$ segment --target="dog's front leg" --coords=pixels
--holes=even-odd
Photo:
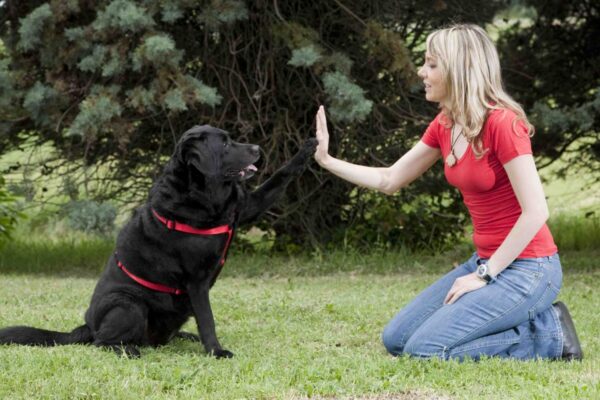
[[[189,294],[192,306],[201,340],[207,353],[213,355],[217,358],[229,358],[233,356],[233,353],[222,348],[217,338],[214,319],[209,298],[209,288],[205,285],[188,285]]]
[[[270,208],[280,196],[291,181],[302,173],[314,154],[318,142],[313,137],[306,140],[302,147],[290,161],[274,173],[270,178],[254,191],[250,193],[244,207],[240,212],[239,224],[243,224],[251,222],[256,219],[259,215]]]

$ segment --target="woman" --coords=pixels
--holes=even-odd
[[[582,359],[582,351],[569,313],[563,303],[552,304],[562,284],[562,271],[557,249],[547,225],[548,211],[543,189],[532,157],[530,139],[533,130],[522,108],[503,89],[499,60],[495,46],[482,28],[474,25],[456,25],[434,32],[428,37],[425,62],[418,72],[424,83],[426,100],[439,103],[440,112],[427,128],[420,142],[389,168],[377,168],[355,165],[328,155],[329,138],[323,106],[317,113],[317,137],[319,144],[314,157],[321,166],[347,181],[391,195],[416,179],[442,157],[447,182],[459,189],[472,218],[476,251],[471,258],[426,289],[395,316],[385,328],[382,337],[386,349],[393,355],[405,354],[423,358],[433,357],[462,359],[468,357],[478,360],[482,355],[517,358]]]

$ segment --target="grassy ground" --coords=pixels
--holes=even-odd
[[[0,347],[0,399],[141,399],[301,399],[305,398],[408,399],[436,398],[443,399],[600,399],[600,320],[599,267],[600,220],[598,191],[579,174],[567,180],[546,179],[545,186],[551,210],[559,212],[548,221],[560,248],[565,276],[560,298],[570,306],[584,348],[585,360],[581,363],[545,362],[541,361],[521,362],[495,359],[464,363],[416,360],[388,357],[380,342],[380,332],[392,315],[444,272],[469,256],[470,246],[459,245],[455,250],[434,256],[400,253],[342,251],[292,258],[236,253],[235,245],[224,272],[211,293],[219,336],[224,346],[236,354],[232,360],[216,360],[206,356],[197,344],[178,340],[160,349],[144,349],[141,360],[126,360],[101,350],[84,346],[68,346],[57,348]],[[34,240],[26,233],[0,250],[0,326],[23,324],[65,331],[81,324],[96,279],[113,247],[112,241],[93,238]],[[43,236],[55,238],[64,234],[57,231]],[[187,330],[195,332],[194,323],[187,324]]]
[[[600,316],[596,311],[600,306],[600,295],[597,290],[600,274],[596,264],[600,252],[588,251],[562,254],[566,282],[559,298],[568,304],[575,319],[586,357],[582,363],[545,362],[541,361],[521,362],[494,359],[464,363],[414,360],[387,356],[380,342],[380,331],[394,313],[453,264],[468,255],[468,248],[459,248],[453,252],[431,257],[397,253],[360,254],[353,252],[340,252],[319,257],[291,258],[254,255],[234,255],[226,265],[225,276],[219,280],[211,292],[218,333],[223,344],[237,355],[231,360],[217,360],[206,356],[196,344],[179,340],[159,349],[144,349],[141,360],[127,360],[93,347],[69,346],[57,348],[35,348],[8,346],[0,348],[0,398],[23,399],[39,398],[174,399],[236,399],[247,398],[284,399],[316,397],[332,398],[405,399],[428,398],[592,399],[600,397]],[[108,250],[97,244],[87,254],[99,253],[85,261],[83,251],[71,270],[60,269],[60,256],[41,256],[49,247],[39,250],[39,266],[24,259],[14,259],[17,248],[5,248],[0,259],[0,326],[23,324],[65,331],[80,324],[99,270],[101,255]],[[195,332],[194,324],[188,323],[187,330]],[[42,267],[57,264],[55,269]]]

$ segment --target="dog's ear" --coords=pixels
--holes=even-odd
[[[192,175],[191,167],[205,176],[218,176],[221,172],[222,161],[221,159],[222,153],[218,151],[218,146],[213,146],[211,142],[211,132],[218,130],[210,125],[203,125],[194,127],[184,133],[177,144],[173,156],[177,161],[180,166],[188,170],[188,174]]]
[[[172,157],[176,160],[182,165],[186,164],[185,155],[190,140],[201,137],[203,131],[206,125],[201,126],[195,126],[183,133],[179,139],[175,146],[174,152]]]

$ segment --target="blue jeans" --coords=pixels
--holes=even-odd
[[[453,304],[444,306],[443,301],[456,278],[475,272],[479,257],[475,253],[467,262],[454,269],[422,292],[393,318],[385,328],[382,337],[384,345],[392,355],[406,354],[420,358],[438,357],[444,359],[451,358],[461,360],[466,357],[477,360],[483,355],[520,359],[545,358],[560,358],[563,344],[561,325],[555,310],[551,306],[562,285],[562,270],[558,254],[548,257],[517,259],[497,276],[496,280],[481,288],[463,295]]]

